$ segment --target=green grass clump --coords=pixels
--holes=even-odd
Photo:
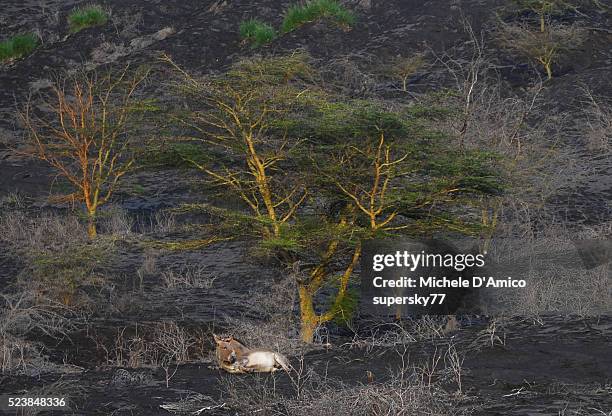
[[[345,27],[350,27],[354,24],[356,19],[354,14],[343,6],[336,0],[312,0],[302,4],[297,4],[290,7],[286,13],[281,28],[282,32],[286,33],[291,31],[306,23],[318,20],[324,18],[329,18],[339,25]]]
[[[0,61],[3,61],[28,55],[38,46],[38,38],[33,34],[21,34],[13,37],[0,43]]]
[[[101,6],[95,5],[91,5],[73,10],[68,17],[68,20],[71,32],[76,33],[86,28],[104,25],[108,20],[108,14]]]
[[[272,41],[276,37],[276,33],[273,27],[268,24],[257,19],[251,19],[241,23],[239,31],[241,38],[250,42],[253,47],[259,47]]]

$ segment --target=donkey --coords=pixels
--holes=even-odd
[[[231,336],[223,337],[212,334],[216,343],[216,356],[220,367],[230,373],[241,374],[255,372],[274,372],[282,369],[287,372],[292,368],[287,358],[279,353],[267,350],[259,349],[249,349]]]

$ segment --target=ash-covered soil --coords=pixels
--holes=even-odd
[[[433,321],[425,330],[421,321],[379,324],[358,316],[350,329],[330,325],[314,346],[294,348],[283,344],[282,338],[299,338],[296,325],[275,322],[274,307],[296,311],[295,299],[280,290],[289,272],[254,256],[252,241],[222,241],[189,250],[170,250],[165,243],[198,236],[198,229],[178,225],[206,223],[205,215],[185,213],[166,217],[163,210],[187,204],[209,202],[219,197],[202,190],[203,175],[183,168],[140,169],[125,180],[113,199],[114,208],[130,218],[123,237],[113,243],[111,261],[101,267],[104,282],[95,281],[85,287],[70,308],[58,307],[57,312],[75,323],[57,322],[62,331],[49,336],[36,325],[36,307],[21,312],[17,299],[29,297],[17,291],[29,265],[5,242],[0,242],[0,294],[6,295],[4,308],[24,314],[19,324],[29,327],[23,339],[4,338],[17,364],[0,375],[0,393],[68,395],[73,401],[71,415],[249,414],[232,405],[236,391],[252,398],[257,392],[274,391],[275,409],[265,409],[259,414],[288,414],[281,397],[295,397],[295,382],[286,375],[227,375],[214,366],[212,332],[252,331],[254,341],[280,339],[276,347],[319,377],[308,385],[314,392],[326,383],[348,390],[397,381],[397,371],[405,366],[425,391],[427,368],[441,392],[434,401],[453,404],[435,412],[420,411],[413,414],[535,415],[612,415],[612,315],[596,317],[550,316],[496,319],[465,316],[456,328],[445,328],[445,317]],[[26,30],[39,32],[43,43],[32,55],[0,67],[0,200],[0,214],[70,216],[68,207],[48,198],[59,186],[54,171],[42,163],[22,158],[9,150],[24,134],[15,114],[30,92],[47,88],[57,74],[78,68],[99,69],[114,65],[156,63],[163,52],[192,73],[219,73],[244,56],[285,54],[300,48],[309,52],[345,94],[354,97],[376,97],[403,104],[452,80],[436,57],[448,53],[468,63],[472,52],[460,17],[468,18],[476,34],[484,31],[489,38],[498,8],[509,3],[504,1],[361,0],[344,2],[359,16],[355,27],[348,31],[322,22],[308,24],[256,50],[242,43],[237,32],[240,22],[255,16],[278,26],[291,1],[187,0],[109,0],[99,2],[112,11],[111,23],[70,35],[64,20],[68,12],[85,1],[7,0],[0,7],[0,39]],[[575,154],[574,164],[585,167],[569,186],[543,197],[549,217],[567,224],[597,227],[610,221],[612,210],[612,160],[610,150],[592,151],[583,141],[584,120],[577,114],[561,146]],[[605,1],[603,7],[561,17],[588,26],[588,41],[560,67],[543,92],[549,111],[579,111],[585,86],[608,98],[612,89],[612,17]],[[378,66],[397,57],[426,51],[434,63],[410,79],[410,95],[399,90],[396,82],[373,76]],[[501,54],[494,41],[488,41],[486,54],[494,56],[501,85],[516,92],[527,88],[535,72],[527,64]],[[164,336],[183,330],[187,359],[178,364],[164,362],[145,346],[154,339],[160,351],[181,347],[163,344]],[[163,81],[169,69],[159,66],[148,88],[165,98]],[[460,351],[461,379],[453,372],[450,351]],[[278,327],[287,329],[286,334],[270,334]],[[111,222],[105,230],[116,230]],[[51,410],[40,414],[61,414]]]

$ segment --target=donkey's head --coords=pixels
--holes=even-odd
[[[220,361],[227,362],[232,362],[241,357],[248,349],[241,343],[235,339],[231,336],[220,336],[213,334],[214,339],[216,343],[216,351],[217,357]]]

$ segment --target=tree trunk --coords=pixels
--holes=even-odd
[[[313,304],[313,298],[307,285],[303,283],[298,283],[298,289],[300,304],[301,332],[301,337],[302,341],[309,344],[313,342],[314,334],[318,325],[318,317],[315,312]]]
[[[549,80],[553,78],[552,69],[551,65],[552,64],[548,63],[544,65],[546,66],[545,67],[548,79]]]
[[[541,14],[540,15],[540,29],[541,33],[544,33],[545,31],[545,14],[543,13]]]
[[[95,217],[95,214],[89,213],[88,216],[88,235],[90,239],[94,239],[97,235],[97,229]]]

